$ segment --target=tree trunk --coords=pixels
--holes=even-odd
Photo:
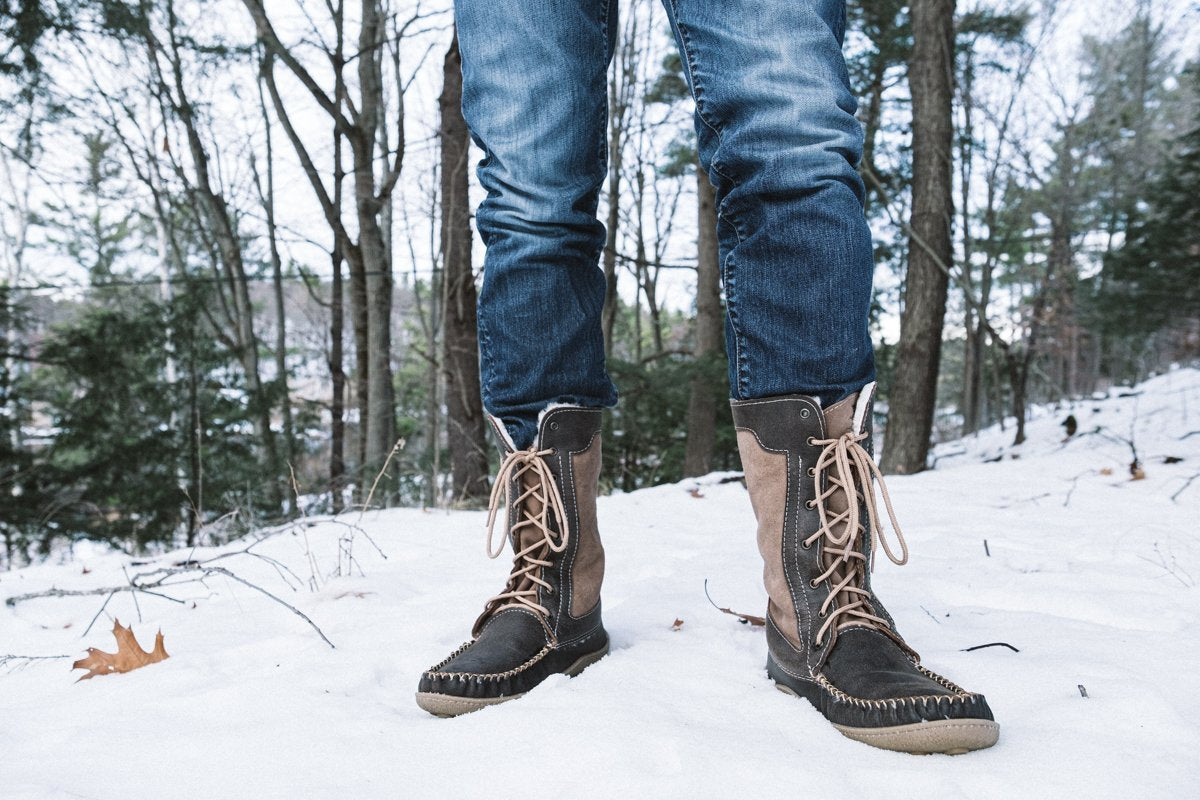
[[[266,186],[261,198],[265,214],[272,273],[272,288],[276,323],[275,352],[275,394],[279,402],[283,426],[283,456],[289,468],[289,474],[293,476],[296,465],[295,436],[287,368],[287,323],[285,309],[281,254],[278,245],[278,233],[275,214],[274,158],[271,121],[260,81],[259,84],[259,101],[264,124]],[[297,499],[294,485],[293,490],[284,492],[286,513],[291,514],[295,512]]]
[[[913,108],[913,193],[909,257],[895,375],[889,402],[889,421],[882,465],[886,472],[905,474],[925,470],[935,409],[940,353],[952,251],[951,234],[953,210],[952,187],[952,108],[954,53],[954,0],[913,0],[912,9],[914,44],[909,71]]]
[[[345,296],[342,271],[343,263],[342,238],[335,235],[331,255],[330,335],[331,339],[329,362],[331,381],[331,437],[329,467],[331,506],[334,513],[340,513],[344,506],[345,470],[345,397],[346,375],[344,369],[344,314]],[[334,185],[333,200],[336,217],[340,219],[343,181],[342,148],[341,138],[335,129],[333,133],[334,163]],[[337,106],[341,107],[340,93]]]
[[[381,69],[381,52],[384,35],[382,15],[379,0],[363,0],[359,45],[358,73],[360,95],[358,127],[350,135],[353,163],[355,202],[366,297],[367,347],[367,411],[362,494],[364,499],[376,480],[384,495],[375,499],[386,504],[391,495],[392,479],[381,473],[396,442],[395,402],[391,362],[391,321],[393,278],[380,218],[383,202],[376,192],[375,171],[377,126],[381,123],[380,110],[383,105],[383,83]]]
[[[621,133],[618,120],[614,118],[610,126],[610,136],[609,149],[611,162],[608,176],[607,199],[606,242],[603,261],[603,266],[606,284],[605,296],[601,320],[606,356],[612,357],[613,331],[619,303],[617,288],[616,250],[619,221],[621,164]]]
[[[876,194],[880,194],[880,202],[887,204],[887,199],[880,184],[883,179],[879,176],[875,158],[877,140],[882,114],[882,104],[887,63],[882,53],[877,53],[872,60],[869,83],[864,94],[866,100],[862,123],[864,138],[863,153],[859,168],[865,177],[864,211],[869,210],[871,200]]]
[[[716,429],[717,405],[720,401],[715,363],[721,354],[723,331],[720,295],[719,257],[716,226],[715,190],[703,168],[697,165],[696,171],[698,202],[698,246],[695,345],[696,373],[692,376],[686,421],[687,433],[683,475],[688,476],[702,475],[711,471]]]
[[[487,449],[480,383],[476,304],[477,295],[472,264],[472,240],[468,191],[468,162],[469,132],[461,112],[462,90],[461,59],[455,34],[444,61],[444,85],[439,101],[441,117],[441,239],[446,306],[443,312],[444,338],[443,364],[447,412],[447,440],[450,458],[453,497],[456,504],[475,504],[489,495]]]
[[[976,432],[978,428],[979,386],[978,376],[980,367],[976,359],[977,353],[975,334],[975,310],[970,302],[974,291],[974,242],[970,216],[970,201],[973,184],[973,159],[974,127],[973,123],[974,55],[972,50],[964,55],[966,62],[962,71],[962,85],[960,93],[963,123],[959,136],[959,174],[962,257],[962,289],[964,297],[964,344],[962,389],[960,408],[963,420],[962,435]],[[973,41],[967,47],[973,47]]]
[[[1029,371],[1029,361],[1028,354],[1019,358],[1015,353],[1008,353],[1005,358],[1010,381],[1011,397],[1011,409],[1014,416],[1016,429],[1013,444],[1014,446],[1022,444],[1026,439],[1025,430],[1026,396]]]

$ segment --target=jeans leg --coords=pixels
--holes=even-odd
[[[816,395],[827,405],[873,381],[875,370],[868,326],[873,268],[872,240],[863,211],[863,186],[856,170],[863,144],[841,47],[845,21],[845,0],[663,0],[678,44],[695,102],[700,158],[717,190],[722,276],[727,302],[726,334],[732,397],[742,399],[794,393]]]
[[[518,448],[528,447],[535,438],[538,412],[554,401],[592,407],[616,404],[617,392],[607,373],[600,320],[606,284],[598,263],[606,232],[596,213],[607,164],[607,114],[606,71],[613,52],[618,0],[455,0],[455,13],[463,70],[463,112],[473,139],[486,154],[476,170],[487,197],[477,209],[476,224],[486,248],[478,315],[483,403],[488,412],[503,420]]]

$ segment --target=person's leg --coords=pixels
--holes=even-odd
[[[875,373],[868,326],[873,266],[872,239],[862,210],[863,186],[855,167],[861,155],[862,136],[841,50],[845,4],[839,0],[664,0],[695,98],[700,157],[716,189],[722,277],[727,300],[726,333],[732,397],[745,399],[792,393],[816,395],[828,406],[872,381]]]
[[[912,752],[963,752],[994,744],[999,732],[985,700],[922,667],[870,586],[871,553],[879,544],[897,564],[908,558],[898,530],[900,556],[886,544],[874,497],[871,422],[874,372],[868,322],[873,266],[871,239],[862,208],[863,188],[855,169],[862,139],[841,50],[845,14],[843,0],[665,0],[694,97],[701,159],[717,189],[733,416],[747,484],[757,520],[767,594],[768,674],[782,690],[807,698],[845,735],[879,747]]]
[[[606,172],[606,68],[612,53],[617,0],[456,0],[455,11],[463,69],[463,111],[472,135],[486,154],[477,171],[487,194],[475,218],[487,249],[478,311],[483,397],[489,420],[502,445],[503,459],[491,501],[488,552],[493,558],[491,523],[502,524],[513,551],[513,565],[503,590],[486,603],[471,632],[471,640],[421,675],[416,700],[423,709],[448,717],[519,697],[553,674],[575,674],[607,653],[608,638],[601,622],[600,592],[605,557],[596,524],[596,496],[601,463],[601,408],[616,403],[616,391],[606,372],[600,321],[605,285],[597,260],[606,236],[596,216],[598,192]]]
[[[538,413],[554,402],[592,407],[613,406],[618,396],[607,372],[600,320],[606,285],[597,262],[606,237],[596,214],[599,192],[606,175],[606,73],[613,49],[617,0],[513,0],[509,2],[457,0],[455,8],[463,71],[463,112],[473,138],[485,154],[476,171],[487,196],[477,209],[476,224],[486,248],[478,317],[483,401],[487,412],[503,420],[518,450],[533,442]]]

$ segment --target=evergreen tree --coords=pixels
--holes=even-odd
[[[1197,340],[1200,322],[1200,206],[1196,199],[1200,194],[1200,117],[1196,117],[1192,129],[1178,139],[1173,157],[1167,159],[1159,177],[1151,183],[1145,206],[1127,232],[1123,246],[1106,259],[1107,282],[1100,304],[1108,332],[1117,337],[1132,337],[1141,343],[1157,331],[1184,337],[1176,342],[1168,358],[1193,357],[1200,351]],[[1200,68],[1192,67],[1183,77],[1200,88]]]

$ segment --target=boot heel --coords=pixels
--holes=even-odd
[[[581,673],[584,669],[600,660],[609,653],[609,645],[606,643],[604,647],[599,650],[581,657],[574,662],[563,672],[572,678]]]

